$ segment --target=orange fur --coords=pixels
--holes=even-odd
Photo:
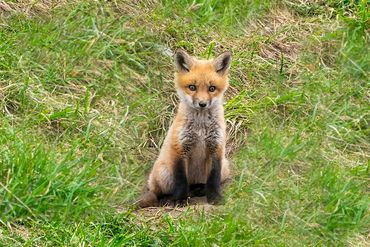
[[[189,184],[196,183],[206,183],[209,174],[211,170],[211,157],[212,153],[206,145],[213,145],[206,142],[207,134],[207,126],[194,130],[189,128],[189,121],[194,121],[196,126],[202,126],[207,124],[211,116],[212,118],[211,124],[217,125],[217,133],[214,146],[216,147],[214,153],[221,161],[221,181],[225,181],[229,176],[229,166],[225,156],[226,132],[226,128],[222,103],[223,95],[229,85],[228,80],[228,69],[230,65],[231,57],[229,53],[225,53],[213,60],[198,60],[189,56],[185,52],[181,51],[175,55],[175,63],[176,67],[175,78],[175,86],[180,98],[180,104],[175,118],[168,132],[158,157],[149,176],[147,187],[147,191],[141,199],[140,206],[144,207],[152,205],[156,206],[158,203],[153,195],[157,196],[170,193],[174,188],[174,166],[177,159],[184,159],[186,176]],[[196,140],[190,148],[185,148],[184,133],[190,133],[196,136]],[[204,101],[207,105],[204,110],[197,105]],[[191,85],[195,86],[196,90],[192,91],[189,87]],[[215,90],[211,93],[210,86],[214,86]]]

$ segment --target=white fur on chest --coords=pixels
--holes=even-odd
[[[190,141],[201,146],[204,144],[206,138],[215,133],[215,131],[219,132],[219,127],[217,123],[217,119],[215,115],[208,111],[194,111],[187,113],[185,122],[180,132],[180,139],[185,142]]]
[[[198,136],[200,142],[204,141],[207,135],[207,127],[210,126],[211,122],[216,120],[214,118],[213,120],[209,113],[206,113],[200,112],[197,114],[188,114],[190,115],[189,118],[190,121],[193,121],[194,125],[194,127]]]
[[[186,155],[188,167],[187,167],[189,183],[205,183],[206,178],[209,171],[209,167],[207,167],[207,148],[207,141],[212,140],[215,142],[219,142],[223,138],[221,126],[218,121],[217,116],[214,112],[204,111],[195,111],[189,112],[186,116],[186,120],[182,129],[180,133],[180,138],[184,145],[190,146]]]

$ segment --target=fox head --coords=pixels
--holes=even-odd
[[[231,53],[227,51],[223,53],[213,60],[199,60],[190,56],[183,50],[179,49],[174,53],[175,75],[175,83],[176,89],[181,101],[192,108],[201,110],[213,108],[215,106],[222,104],[223,95],[229,85],[228,80],[228,75],[231,62]]]

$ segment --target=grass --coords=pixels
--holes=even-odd
[[[218,1],[206,0],[105,2],[74,0],[53,5],[35,1],[13,1],[1,3],[0,38],[0,246],[120,246],[124,245],[155,246],[243,246],[247,245],[288,246],[366,246],[370,243],[369,184],[369,79],[370,75],[369,8],[367,1],[269,1],[247,0]],[[226,50],[233,51],[231,86],[227,94],[225,106],[229,133],[229,155],[233,165],[233,179],[225,191],[226,204],[204,213],[189,208],[177,214],[166,212],[148,215],[133,211],[131,206],[139,194],[162,143],[178,102],[173,86],[172,51],[181,46],[195,55],[207,58]]]

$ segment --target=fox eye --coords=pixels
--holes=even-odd
[[[214,86],[210,86],[209,88],[209,92],[214,92],[216,89],[216,87]]]
[[[191,91],[196,91],[196,86],[194,85],[190,85],[188,86]]]

